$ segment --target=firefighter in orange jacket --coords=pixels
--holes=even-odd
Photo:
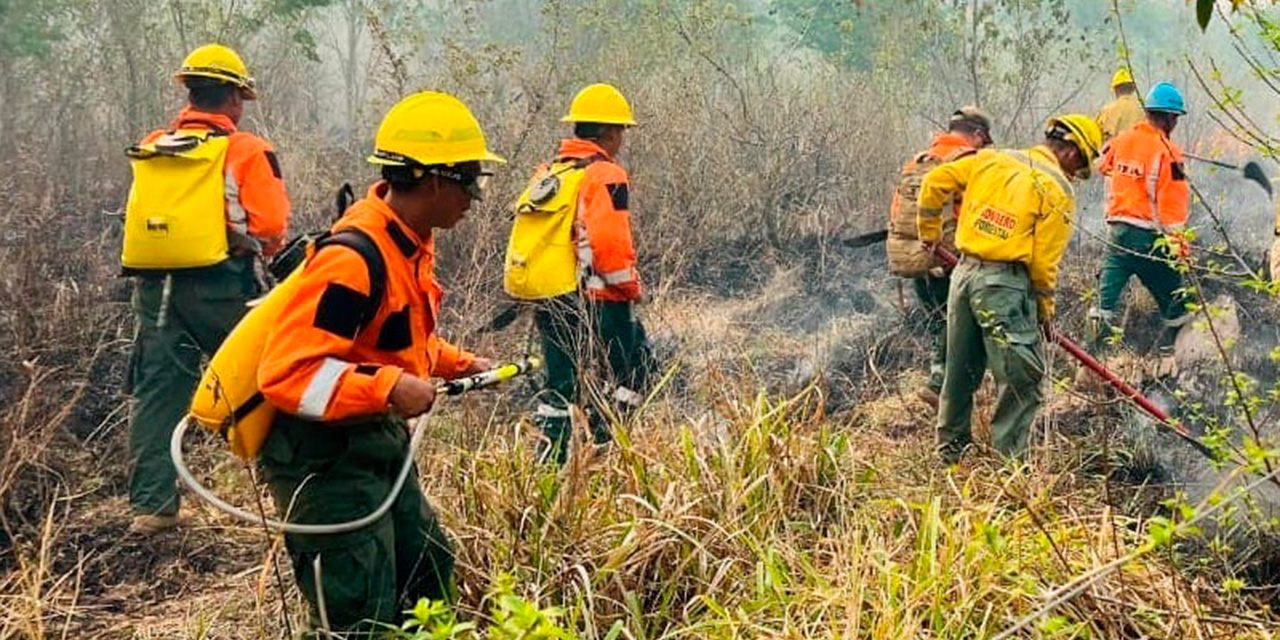
[[[387,496],[407,452],[408,438],[404,419],[429,412],[436,396],[432,377],[454,378],[491,368],[492,364],[436,337],[442,292],[433,275],[435,234],[456,225],[479,194],[485,176],[480,163],[502,161],[488,149],[479,124],[462,102],[441,93],[425,92],[406,97],[388,113],[378,131],[371,162],[381,166],[382,179],[335,224],[334,231],[355,230],[374,245],[384,264],[382,287],[373,287],[377,272],[360,251],[345,245],[325,245],[307,262],[296,298],[268,338],[258,373],[261,391],[280,410],[259,459],[277,506],[291,522],[319,524],[349,521],[371,512]],[[286,540],[298,586],[316,612],[321,588],[329,623],[334,631],[372,630],[372,622],[396,623],[406,605],[422,597],[449,598],[454,555],[433,511],[422,494],[415,473],[406,484],[388,516],[367,528],[342,535],[286,535]]]
[[[946,302],[951,279],[935,257],[924,249],[919,239],[917,226],[918,196],[923,177],[934,167],[969,155],[992,144],[990,117],[976,107],[966,106],[952,113],[946,132],[936,134],[929,148],[913,157],[902,169],[898,186],[891,201],[889,235],[886,244],[890,272],[898,276],[911,278],[916,295],[926,315],[926,326],[932,341],[929,378],[918,396],[936,409],[942,387],[946,358]],[[943,245],[953,252],[958,198],[944,208]]]
[[[195,49],[184,61],[175,77],[188,89],[189,103],[168,127],[148,134],[134,150],[152,144],[171,131],[211,131],[213,136],[226,138],[221,172],[213,172],[208,178],[223,183],[213,189],[224,194],[222,211],[209,211],[209,215],[226,216],[225,238],[217,238],[227,249],[214,264],[198,267],[160,261],[154,256],[138,255],[130,249],[133,207],[126,211],[126,250],[122,262],[126,273],[136,277],[132,303],[137,322],[130,386],[135,399],[130,430],[130,503],[134,515],[131,531],[150,534],[176,525],[179,505],[175,472],[168,451],[169,436],[197,386],[202,355],[211,357],[246,310],[246,303],[261,293],[255,269],[258,258],[272,255],[284,237],[291,209],[274,149],[265,140],[237,128],[246,101],[257,99],[254,83],[236,52],[215,43]],[[135,179],[132,191],[156,194],[181,202],[188,200],[185,182],[143,184]],[[173,238],[163,254],[176,261],[185,252],[199,249],[187,238]]]
[[[1130,277],[1136,275],[1157,301],[1165,328],[1157,342],[1160,349],[1167,354],[1171,350],[1178,329],[1191,318],[1181,273],[1174,266],[1186,245],[1179,233],[1188,220],[1189,188],[1181,149],[1169,137],[1185,110],[1182,95],[1171,83],[1159,83],[1151,89],[1146,99],[1146,119],[1113,139],[1104,148],[1099,170],[1105,177],[1107,198],[1106,215],[1111,240],[1100,279],[1098,302],[1090,314],[1095,326],[1095,348],[1103,349],[1116,339],[1119,302]]]
[[[573,124],[573,136],[561,142],[556,159],[581,159],[588,163],[580,186],[576,226],[583,254],[580,258],[583,278],[577,293],[542,301],[535,315],[546,367],[546,382],[535,417],[546,438],[541,444],[539,458],[563,463],[567,456],[570,431],[569,405],[580,401],[579,376],[591,361],[603,361],[613,378],[603,391],[620,415],[639,406],[654,366],[649,344],[635,307],[642,294],[631,229],[629,180],[627,172],[616,161],[626,129],[636,124],[629,104],[615,87],[598,83],[579,91],[562,122]],[[611,440],[604,408],[596,406],[588,411],[594,441],[601,445]]]

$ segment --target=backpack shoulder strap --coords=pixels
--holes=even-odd
[[[358,253],[366,263],[370,284],[370,305],[361,320],[361,326],[366,327],[372,322],[383,299],[387,280],[387,269],[383,255],[373,239],[363,230],[353,227],[345,227],[323,235],[315,241],[316,253],[328,245],[339,245],[350,248]]]
[[[565,172],[575,170],[584,169],[594,163],[606,159],[602,154],[594,154],[589,156],[576,158],[570,157],[557,157],[554,162],[569,165],[560,171]]]

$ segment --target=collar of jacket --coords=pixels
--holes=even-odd
[[[222,114],[199,111],[193,107],[187,105],[170,124],[173,129],[207,128],[217,128],[229,134],[237,132],[237,127],[230,117]]]
[[[389,190],[389,184],[385,181],[378,181],[370,187],[363,202],[381,218],[385,221],[387,233],[405,258],[413,258],[421,248],[425,254],[430,255],[432,251],[431,237],[423,239],[401,219],[397,212],[392,208],[386,200]]]
[[[575,138],[569,138],[562,141],[560,147],[557,157],[564,158],[584,158],[597,155],[608,161],[612,161],[611,156],[602,148],[596,143],[590,140]]]
[[[929,151],[930,155],[942,159],[947,159],[959,152],[964,151],[972,151],[973,149],[968,141],[960,135],[952,132],[942,132],[936,134],[931,144]]]
[[[1147,120],[1142,120],[1133,127],[1134,130],[1145,135],[1154,136],[1162,139],[1167,138],[1167,136],[1164,131],[1160,129]]]
[[[1046,145],[1038,145],[1024,151],[1030,157],[1038,161],[1055,170],[1064,177],[1066,176],[1065,172],[1062,168],[1056,154]]]

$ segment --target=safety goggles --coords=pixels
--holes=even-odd
[[[435,175],[457,183],[464,189],[470,198],[477,201],[482,200],[489,181],[493,174],[486,171],[475,173],[462,172],[453,170],[446,167],[433,167],[425,170],[425,175]]]

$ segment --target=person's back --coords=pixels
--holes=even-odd
[[[1190,190],[1185,174],[1183,154],[1179,146],[1164,132],[1144,118],[1142,122],[1110,141],[1105,148],[1098,170],[1106,176],[1106,219],[1108,223],[1120,222],[1144,228],[1170,231],[1184,228],[1188,218]]]
[[[1143,121],[1144,117],[1143,107],[1136,94],[1127,94],[1117,98],[1103,107],[1100,111],[1097,120],[1104,133],[1104,140],[1109,140],[1126,131],[1135,125]]]
[[[237,129],[244,102],[257,98],[253,83],[238,55],[224,47],[209,44],[192,52],[176,75],[189,92],[189,104],[168,127],[150,133],[128,151],[135,174],[126,211],[122,268],[136,279],[132,305],[138,323],[130,388],[136,399],[130,427],[130,505],[135,515],[131,530],[146,534],[177,525],[176,475],[168,454],[169,434],[182,415],[197,385],[202,356],[211,356],[245,312],[247,302],[262,292],[257,261],[279,248],[291,210],[274,149],[262,139]]]
[[[1121,68],[1113,75],[1111,86],[1115,99],[1103,107],[1095,119],[1102,132],[1102,138],[1104,143],[1146,119],[1144,109],[1137,93],[1136,85],[1132,76],[1127,68]]]

